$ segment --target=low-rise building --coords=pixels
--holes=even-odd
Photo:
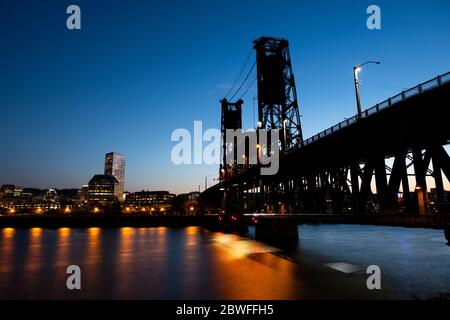
[[[98,174],[93,177],[89,182],[88,187],[88,201],[89,205],[98,205],[107,206],[115,204],[118,200],[116,196],[117,194],[118,182],[116,178],[112,176],[108,175],[102,175]]]
[[[128,209],[139,210],[147,212],[167,212],[171,209],[172,203],[176,196],[172,194],[167,191],[141,191],[139,192],[131,193],[126,196],[125,205]]]

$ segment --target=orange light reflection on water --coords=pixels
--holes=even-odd
[[[53,268],[57,271],[66,269],[68,265],[67,262],[71,261],[70,257],[72,245],[73,245],[71,235],[72,229],[70,228],[65,227],[57,229],[57,243],[55,257],[53,261]],[[52,282],[53,286],[50,290],[58,290],[59,288],[58,284],[64,283],[67,278],[65,273],[55,272],[54,277],[59,280]]]
[[[39,238],[42,234],[42,228],[33,228],[32,227],[31,232],[32,237],[36,237]]]
[[[15,234],[15,229],[13,228],[5,228],[4,227],[3,232],[4,237],[8,237],[6,238],[13,237]]]
[[[92,227],[87,230],[86,248],[83,253],[85,254],[84,259],[86,266],[85,274],[89,277],[86,279],[86,283],[89,283],[90,279],[97,279],[99,276],[101,271],[99,267],[102,260],[101,239],[102,234],[100,228]]]
[[[215,251],[213,279],[210,281],[217,291],[221,299],[290,299],[301,296],[301,284],[298,279],[297,274],[299,268],[296,263],[276,255],[280,250],[260,242],[232,234],[216,233],[211,233],[211,238],[215,243],[219,250]],[[222,280],[227,278],[227,282]]]
[[[130,236],[134,235],[135,231],[135,228],[127,227],[122,227],[121,229],[120,227],[120,232],[121,236]]]
[[[90,227],[92,228],[88,228],[88,232],[90,237],[94,237],[98,236],[101,232],[101,229],[96,227]]]
[[[4,228],[2,231],[1,236],[0,249],[2,262],[0,265],[0,272],[5,273],[5,274],[12,271],[14,267],[13,262],[14,256],[14,242],[15,228]],[[8,281],[12,281],[12,278],[8,277],[4,283],[0,283],[0,288]]]
[[[69,228],[59,228],[58,230],[58,234],[60,238],[65,238],[69,237],[71,233],[71,229]]]

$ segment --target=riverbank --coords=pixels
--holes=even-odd
[[[81,216],[69,215],[65,216],[27,215],[16,215],[14,216],[4,216],[0,217],[0,228],[30,228],[35,227],[52,229],[65,227],[74,228],[87,228],[91,227],[108,228],[131,227],[160,227],[158,226],[173,227],[201,226],[215,222],[215,217],[207,216],[161,216],[139,215],[89,215]]]

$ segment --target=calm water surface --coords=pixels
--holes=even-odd
[[[299,226],[300,244],[281,250],[251,239],[252,229],[249,238],[229,234],[209,232],[198,227],[178,228],[160,228],[78,229],[62,228],[54,230],[36,228],[30,229],[0,229],[0,299],[7,299],[231,299],[258,299],[409,298],[430,298],[441,292],[450,292],[450,249],[447,245],[442,231],[418,229],[341,225]],[[375,264],[382,268],[382,291],[369,291],[366,287],[366,267]],[[67,265],[79,265],[82,272],[82,291],[69,291],[66,287]]]

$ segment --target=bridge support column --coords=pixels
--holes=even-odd
[[[380,156],[378,155],[375,162],[375,179],[377,192],[377,196],[379,205],[381,212],[385,212],[387,208],[387,191],[388,187],[386,173],[385,160],[384,156]]]
[[[405,161],[406,155],[403,159],[401,170],[401,181],[403,192],[403,198],[405,206],[406,211],[407,213],[411,213],[414,211],[413,208],[410,192],[410,188],[407,169]]]
[[[365,213],[367,206],[367,209],[369,209],[367,205],[368,205],[368,197],[371,192],[371,183],[373,176],[374,168],[371,162],[370,161],[366,161],[361,178],[361,183],[358,202],[360,208],[358,213]]]
[[[433,146],[431,149],[431,154],[433,166],[434,176],[435,181],[436,189],[437,204],[439,205],[443,203],[444,201],[444,184],[441,169],[441,162],[439,156],[439,148],[442,146]]]
[[[360,208],[359,203],[360,191],[359,180],[359,176],[360,172],[359,163],[353,163],[350,167],[351,180],[352,196],[352,207],[353,205],[352,213],[359,213]]]
[[[256,240],[264,241],[285,242],[289,242],[298,241],[299,237],[298,230],[298,224],[296,223],[283,222],[283,223],[278,222],[266,223],[260,223],[255,226],[255,236]]]
[[[429,163],[429,162],[424,161],[421,149],[413,150],[413,157],[414,169],[416,180],[416,189],[415,189],[417,200],[418,211],[419,215],[425,215],[429,213],[429,207],[427,190],[426,173]]]

